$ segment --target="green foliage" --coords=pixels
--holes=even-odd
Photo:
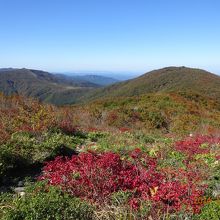
[[[135,138],[137,138],[139,142],[140,141],[142,143],[147,144],[151,144],[156,143],[157,139],[155,136],[149,134],[137,133],[135,134]]]
[[[23,169],[22,168],[33,164],[42,163],[46,160],[51,159],[57,156],[62,154],[67,155],[71,154],[75,149],[77,145],[83,143],[84,139],[78,136],[72,136],[64,134],[60,132],[48,132],[43,133],[23,132],[17,132],[12,134],[10,139],[4,144],[0,146],[1,151],[0,152],[0,175],[1,173],[0,181],[9,171],[19,167],[19,168]]]
[[[151,203],[147,201],[140,201],[141,204],[140,209],[139,211],[134,214],[136,214],[136,218],[139,219],[144,219],[148,216],[149,216],[151,208],[152,208],[152,203]]]
[[[139,201],[140,203],[140,207],[138,211],[139,212],[130,209],[129,205],[128,207],[128,202],[132,197],[132,193],[128,191],[119,191],[111,195],[112,203],[115,207],[121,207],[121,210],[123,210],[123,214],[119,212],[117,216],[117,212],[115,213],[114,218],[115,219],[142,219],[149,215],[149,213],[152,207],[152,205],[150,202],[146,201]],[[122,217],[124,218],[119,218]]]
[[[17,167],[17,159],[16,155],[13,154],[10,150],[11,149],[8,149],[4,146],[0,146],[0,185],[2,180],[2,179],[6,177],[5,176],[9,170],[13,169],[16,165]]]
[[[217,196],[218,194],[219,196],[219,191],[220,175],[220,167],[219,162],[216,166],[212,166],[211,169],[210,173],[210,177],[207,181],[208,187],[206,190],[206,195],[210,197],[214,196],[213,195],[213,192],[218,192]]]
[[[80,113],[80,119],[78,122],[83,124],[87,123],[88,127],[115,128],[119,129],[123,127],[129,128],[133,130],[138,130],[151,132],[172,133],[182,135],[188,134],[194,132],[198,132],[200,133],[220,128],[220,109],[217,104],[218,103],[216,99],[213,100],[202,95],[198,95],[201,99],[206,101],[197,101],[187,99],[179,93],[169,93],[156,93],[134,97],[120,97],[116,99],[112,98],[105,99],[90,103],[84,108],[73,107],[73,111],[77,114],[78,110]],[[90,118],[84,117],[82,115],[87,115],[89,111],[90,115]]]
[[[220,218],[220,201],[218,200],[214,201],[213,201],[206,205],[205,205],[200,214],[195,216],[193,219],[198,220],[219,220]]]
[[[166,154],[166,158],[162,158],[164,159],[160,161],[160,166],[163,167],[170,167],[181,168],[185,168],[184,162],[183,162],[186,158],[184,154],[173,150],[171,148],[170,151]]]
[[[47,158],[56,156],[59,151],[60,148],[64,146],[68,148],[74,149],[77,144],[81,143],[81,141],[78,137],[70,136],[60,133],[54,133],[48,132],[41,134],[37,134],[26,132],[17,132],[13,134],[12,134],[11,138],[6,145],[7,150],[8,149],[15,154],[19,155],[23,158],[28,160],[31,163],[39,162],[43,162]]]
[[[216,162],[215,154],[214,154],[208,153],[210,154],[200,154],[196,155],[195,159],[204,161],[204,162],[210,166],[214,166],[213,167],[217,164],[215,164]]]
[[[106,137],[108,135],[104,132],[89,132],[87,136],[89,140],[95,142],[102,138]]]
[[[1,219],[4,220],[43,220],[41,219],[50,220],[67,220],[71,219],[76,220],[87,220],[92,219],[93,214],[92,207],[87,203],[77,198],[74,198],[63,192],[57,188],[53,187],[47,188],[41,183],[35,185],[28,188],[25,196],[21,197],[16,197],[11,199],[10,205],[3,207],[2,212],[3,212],[0,216],[2,215]]]
[[[118,206],[126,205],[131,197],[132,195],[132,193],[127,191],[119,191],[114,193],[113,193],[111,197],[112,203],[113,205]]]
[[[153,127],[158,129],[161,128],[166,128],[168,126],[165,118],[161,113],[162,112],[157,112],[153,111],[155,112],[149,112],[148,117],[149,120]]]

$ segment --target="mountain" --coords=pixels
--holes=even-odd
[[[111,78],[111,82],[113,80],[114,82],[119,81],[123,81],[135,78],[136,77],[141,75],[141,73],[136,71],[135,72],[127,71],[79,71],[77,72],[70,72],[54,73],[56,74],[60,74],[64,75],[77,77],[88,76],[99,76],[107,78]]]
[[[114,82],[113,78],[92,75],[78,76],[68,76],[60,74],[52,74],[41,70],[23,69],[0,69],[0,91],[7,95],[16,94],[38,98],[41,101],[47,102],[58,105],[72,104],[109,97],[129,97],[152,93],[168,93],[172,92],[176,93],[183,92],[197,94],[202,94],[220,101],[220,76],[215,75],[204,70],[184,67],[167,67],[162,69],[152,71],[136,78],[122,82],[118,82],[104,87],[102,86]]]
[[[210,97],[214,97],[220,100],[220,76],[210,73],[204,70],[184,67],[169,67],[161,69],[152,71],[134,79],[114,84],[107,87],[95,90],[91,92],[91,94],[87,95],[86,99],[89,100],[108,97],[118,97],[122,96],[124,97],[135,96],[149,93],[166,92],[178,92],[182,91],[203,94]]]
[[[46,72],[38,70],[24,69],[14,69],[8,68],[10,69],[0,69],[0,91],[7,95],[16,94],[38,98],[39,100],[59,105],[74,103],[76,102],[78,98],[86,93],[91,90],[100,86],[98,85],[87,81],[79,80],[69,79]]]
[[[98,75],[86,75],[82,76],[74,76],[71,78],[75,79],[79,79],[90,82],[91,83],[97,84],[101,86],[105,86],[113,84],[117,82],[119,82],[119,80],[109,77]]]
[[[11,71],[15,69],[11,68],[0,68],[0,72],[7,71]]]
[[[68,80],[70,80],[82,82],[87,82],[97,85],[101,86],[105,86],[113,84],[117,82],[119,82],[119,80],[109,77],[98,75],[69,75],[57,74],[58,78],[59,76],[64,77]]]

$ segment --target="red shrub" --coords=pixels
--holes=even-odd
[[[101,130],[97,128],[93,127],[89,127],[87,130],[87,132],[100,132]]]
[[[107,117],[107,123],[110,125],[114,124],[118,119],[119,118],[118,113],[117,114],[114,110],[113,112],[110,112]]]
[[[174,181],[170,182],[162,183],[156,194],[153,198],[157,202],[161,203],[165,210],[168,208],[169,212],[178,211],[184,206],[188,210],[192,209],[194,213],[196,213],[200,211],[201,205],[195,203],[196,199],[203,195],[203,190],[200,190],[196,188],[193,184],[184,183],[186,184],[184,184],[179,181]]]
[[[149,191],[149,188],[153,185],[158,185],[161,178],[159,174],[155,170],[155,168],[149,165],[148,169],[144,169],[126,161],[121,160],[119,154],[111,153],[96,154],[91,152],[89,153],[82,153],[78,156],[74,156],[70,159],[64,159],[60,157],[56,158],[55,161],[49,162],[44,168],[44,174],[40,179],[48,179],[50,184],[55,185],[60,185],[67,191],[77,196],[90,199],[97,202],[105,199],[110,194],[119,190],[132,190],[137,189],[137,193],[141,195]],[[144,187],[146,192],[142,192]]]
[[[201,144],[206,144],[210,145],[220,143],[220,138],[216,138],[209,136],[199,136],[192,138],[194,137],[187,138],[184,140],[180,141],[176,143],[175,148],[179,151],[184,153],[190,157],[192,157],[196,154],[205,154],[210,152],[210,147],[208,148],[202,148]]]
[[[121,133],[128,132],[132,129],[130,129],[125,127],[121,127],[120,129],[119,127],[119,130]]]
[[[59,127],[64,133],[69,134],[74,134],[76,132],[77,128],[73,126],[71,122],[67,120],[64,120],[60,122]]]
[[[132,192],[132,197],[129,203],[133,209],[139,209],[139,200],[150,200],[156,205],[159,203],[163,210],[169,208],[170,211],[179,210],[182,206],[193,207],[194,212],[198,210],[198,206],[194,206],[193,202],[197,197],[201,196],[203,192],[194,184],[190,180],[186,183],[179,181],[175,178],[168,182],[166,175],[158,172],[156,159],[151,158],[138,149],[137,149],[130,153],[131,158],[129,160],[121,159],[119,155],[111,152],[98,154],[93,152],[86,153],[82,153],[77,156],[73,156],[71,159],[58,157],[54,161],[47,163],[43,170],[43,175],[39,178],[42,180],[47,180],[49,184],[61,186],[63,190],[70,193],[75,196],[90,200],[99,204],[106,202],[111,194],[120,190]],[[188,180],[188,176],[186,174],[186,180]],[[152,189],[154,193],[152,195]]]
[[[220,160],[220,155],[217,155],[216,158],[218,160]]]

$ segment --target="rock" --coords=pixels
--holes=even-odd
[[[14,187],[14,192],[20,196],[23,197],[25,194],[25,187],[16,187],[15,189]]]
[[[18,195],[22,196],[21,197],[25,196],[25,192],[20,192]]]
[[[23,187],[24,186],[24,182],[23,181],[19,181],[18,183],[18,187]]]
[[[24,192],[25,191],[25,187],[16,187],[15,189],[14,187],[14,192],[17,193]]]
[[[220,184],[216,184],[215,186],[215,190],[213,190],[213,196],[215,197],[219,197],[220,195]]]

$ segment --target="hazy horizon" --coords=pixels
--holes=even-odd
[[[46,71],[55,74],[75,75],[97,75],[110,77],[117,76],[118,73],[120,77],[121,76],[125,76],[125,78],[130,78],[139,76],[151,71],[168,67],[181,67],[185,65],[176,66],[172,65],[170,66],[166,66],[155,68],[149,68],[144,71],[132,71],[126,70],[122,71],[100,70],[67,70],[59,71],[47,69],[38,68],[28,67],[11,67],[13,66],[7,67],[0,67],[0,69],[11,69],[9,68],[16,69],[21,69],[23,68],[28,69],[32,69]],[[216,70],[215,70],[212,68],[207,69],[198,67],[189,66],[185,66],[185,67],[192,68],[201,69],[205,70],[214,74],[220,75],[220,71]]]

